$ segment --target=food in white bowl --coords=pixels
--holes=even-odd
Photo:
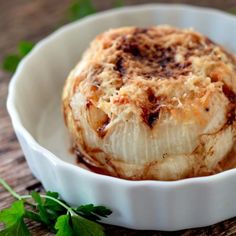
[[[189,177],[204,176],[220,172],[226,168],[235,167],[236,159],[234,149],[236,133],[235,121],[236,83],[236,58],[222,47],[201,34],[189,29],[179,29],[169,26],[145,27],[126,27],[110,30],[96,37],[66,81],[63,93],[63,107],[65,120],[71,134],[75,151],[90,167],[94,167],[107,174],[118,177],[136,180],[146,179],[167,180],[176,180]]]
[[[7,104],[14,128],[32,173],[41,181],[45,189],[58,192],[65,201],[74,205],[90,203],[107,206],[114,212],[103,222],[137,229],[168,230],[179,230],[189,228],[206,226],[236,216],[236,193],[235,189],[236,177],[236,169],[231,169],[214,175],[197,178],[191,178],[175,181],[132,181],[99,174],[78,167],[75,156],[67,151],[71,145],[69,135],[64,123],[61,111],[61,94],[66,78],[71,70],[80,59],[91,41],[99,34],[111,28],[135,25],[139,27],[147,27],[151,25],[169,24],[175,27],[186,28],[192,27],[216,42],[224,46],[231,52],[236,52],[235,40],[236,36],[236,20],[233,16],[214,10],[181,5],[154,4],[123,8],[97,14],[64,27],[37,44],[33,50],[20,64],[10,84],[9,93]]]

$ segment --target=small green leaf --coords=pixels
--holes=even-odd
[[[34,46],[34,44],[30,42],[26,41],[23,41],[18,44],[18,54],[14,54],[6,56],[3,61],[3,66],[2,64],[3,69],[9,72],[10,72],[14,73],[16,70],[19,63],[22,59],[24,57],[31,51]]]
[[[9,55],[5,57],[3,61],[3,69],[9,72],[15,72],[16,69],[21,59],[21,57],[17,55]]]
[[[31,236],[31,234],[28,229],[26,225],[23,220],[22,218],[21,220],[17,220],[14,224],[8,227],[1,231],[0,232],[0,236]]]
[[[0,222],[2,222],[5,224],[5,228],[1,231],[0,232],[0,236],[12,236],[16,235],[19,236],[29,236],[31,235],[24,222],[23,219],[25,213],[24,204],[22,200],[21,200],[14,202],[10,208],[5,209],[0,212]]]
[[[80,216],[71,216],[72,226],[73,231],[74,235],[89,236],[105,236],[104,229],[102,226],[97,223],[94,222],[84,218]]]
[[[42,199],[38,192],[33,191],[31,194],[32,197],[37,204],[37,209],[38,207],[40,217],[42,221],[45,224],[49,226],[50,226],[50,221],[47,211],[44,206],[43,203],[44,205],[44,199]]]
[[[231,7],[233,8],[230,8],[226,10],[227,12],[232,14],[236,14],[236,7]]]
[[[54,200],[58,200],[66,205],[67,205],[63,200],[59,199],[59,194],[55,192],[50,192],[49,190],[46,194],[46,196],[52,197],[52,199],[46,198],[44,203],[43,205],[45,208],[48,214],[48,217],[50,220],[55,222],[57,220],[58,216],[63,215],[67,213],[67,210],[63,207],[57,202],[56,201]]]
[[[70,216],[68,215],[61,215],[60,218],[59,216],[55,225],[55,229],[57,230],[56,236],[73,236],[73,231],[70,224]]]
[[[73,2],[69,9],[69,16],[71,21],[77,20],[82,18],[88,15],[95,13],[96,11],[90,0],[77,0]]]
[[[94,209],[94,205],[92,204],[88,204],[86,205],[82,205],[80,206],[75,210],[80,211],[84,213],[88,213],[93,211]]]
[[[41,219],[40,215],[32,211],[28,210],[26,210],[25,213],[25,218],[31,219],[37,222],[43,223],[43,221]]]
[[[26,41],[21,41],[18,45],[19,56],[20,55],[22,57],[26,56],[29,52],[33,49],[34,45],[32,42]]]
[[[100,220],[100,217],[106,217],[112,213],[113,212],[109,209],[103,206],[95,206],[92,204],[88,204],[86,205],[82,205],[75,209],[76,212],[80,215],[87,218],[87,219],[95,221]]]
[[[46,225],[50,225],[50,221],[46,210],[42,205],[38,205],[38,208],[40,216],[42,220]]]
[[[90,220],[97,221],[101,220],[100,219],[100,217],[96,216],[98,215],[93,214],[94,209],[94,205],[92,204],[88,204],[86,205],[82,205],[75,209],[76,213]]]
[[[108,217],[111,213],[112,215],[112,211],[109,209],[103,206],[96,206],[95,205],[94,210],[93,212],[98,215],[104,217]]]
[[[56,199],[59,199],[59,194],[56,192],[48,191],[47,190],[46,195],[52,197]],[[46,201],[49,200],[51,199],[46,199]]]
[[[35,191],[32,191],[31,194],[32,197],[37,204],[38,202],[38,205],[42,205],[43,203],[43,201],[39,193]]]
[[[45,207],[53,209],[53,210],[58,212],[62,212],[66,213],[65,207],[64,209],[59,203],[58,203],[51,199],[46,198],[45,201],[44,205]],[[62,201],[63,200],[59,199],[59,194],[57,192],[53,192],[49,191],[46,194],[46,196],[49,196],[55,199]]]
[[[24,204],[22,200],[20,200],[15,202],[14,202],[10,208],[5,209],[1,211],[0,212],[0,222],[6,223],[5,224],[6,226],[10,226],[14,224],[17,220],[22,218],[24,216],[25,212],[24,208]]]

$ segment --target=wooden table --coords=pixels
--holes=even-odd
[[[17,43],[21,40],[31,40],[36,42],[43,38],[60,26],[67,22],[67,9],[71,1],[65,0],[0,0],[0,63],[6,54],[15,50]],[[18,193],[25,193],[31,190],[43,190],[41,184],[32,175],[26,163],[22,152],[12,128],[11,122],[5,108],[8,84],[12,75],[0,70],[0,177],[4,178]],[[105,226],[107,235],[125,236],[145,235],[151,236],[178,235],[186,236],[195,235],[236,235],[236,218],[234,218],[215,225],[214,226],[198,229],[194,229],[177,232],[138,231],[112,226]],[[180,1],[172,0],[168,0],[167,3],[186,3],[204,6],[209,6],[225,10],[236,6],[236,0],[184,0]],[[10,204],[13,198],[0,186],[0,209],[2,209]],[[44,230],[40,225],[29,222],[33,235],[51,235]],[[112,1],[100,0],[94,2],[98,10],[104,10],[112,7]],[[150,2],[142,0],[127,0],[124,2],[128,5]],[[152,2],[162,2],[160,1],[149,1]]]

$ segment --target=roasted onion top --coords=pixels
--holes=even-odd
[[[94,39],[78,64],[68,77],[63,92],[63,110],[66,123],[72,138],[75,150],[88,165],[96,168],[107,174],[123,178],[138,180],[142,179],[175,180],[190,177],[208,175],[213,174],[234,166],[234,150],[236,130],[235,124],[236,82],[236,61],[234,56],[206,37],[190,29],[178,29],[168,26],[159,26],[146,28],[128,27],[113,29],[99,35]]]

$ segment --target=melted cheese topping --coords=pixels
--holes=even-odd
[[[172,27],[155,27],[144,29],[130,27],[111,30],[100,35],[95,39],[74,72],[76,81],[73,87],[75,91],[79,90],[83,94],[97,107],[104,111],[110,118],[114,115],[118,115],[123,111],[139,113],[146,123],[151,126],[155,115],[153,110],[159,108],[158,117],[163,107],[171,113],[178,113],[178,117],[185,120],[191,117],[187,114],[186,110],[202,110],[201,108],[207,108],[207,99],[206,95],[211,96],[208,90],[212,92],[220,91],[223,83],[231,87],[232,91],[236,93],[236,85],[232,86],[232,81],[235,74],[235,68],[234,59],[228,56],[226,52],[207,38],[197,33],[190,29],[186,30],[179,30]],[[184,108],[184,113],[180,110]]]

